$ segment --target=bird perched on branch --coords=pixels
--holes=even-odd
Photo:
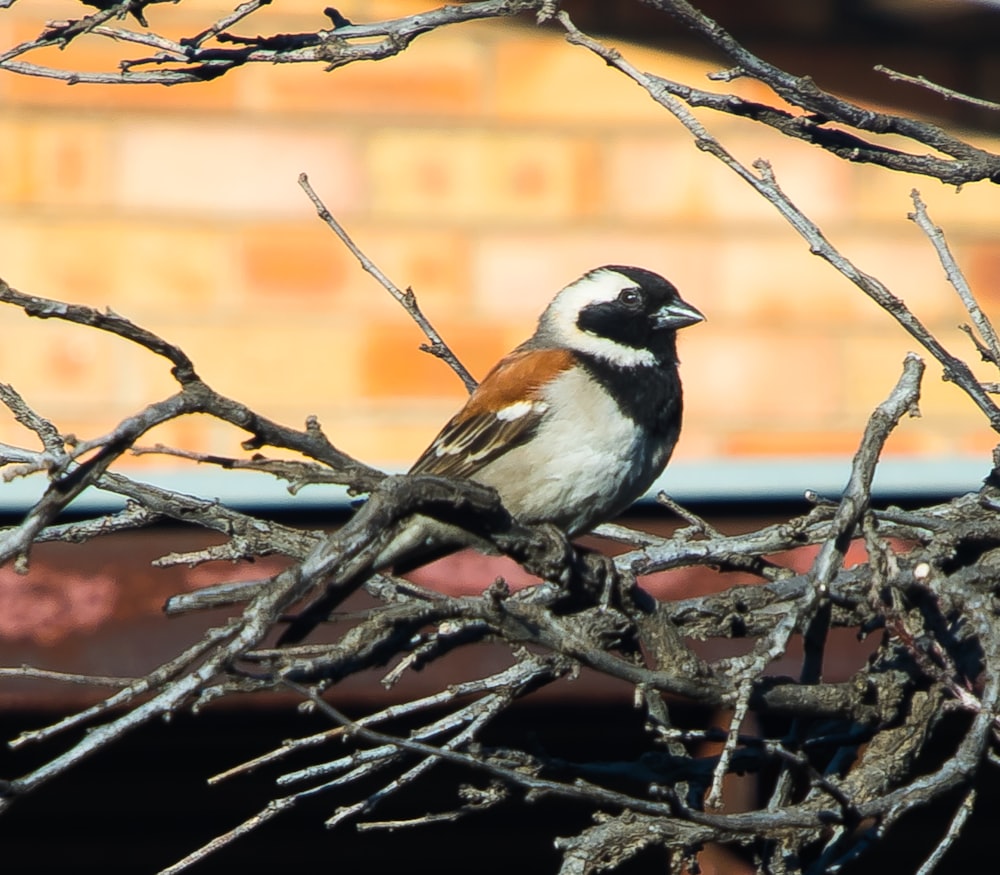
[[[705,319],[699,311],[681,299],[675,287],[661,276],[642,268],[612,265],[594,269],[560,291],[544,311],[533,336],[499,361],[415,463],[409,473],[469,479],[496,489],[505,508],[523,524],[552,523],[573,537],[617,516],[649,488],[670,459],[681,428],[682,402],[675,332]],[[469,537],[454,526],[418,514],[410,518],[372,564],[373,569],[413,567],[469,544]],[[344,595],[327,592],[292,620],[278,643],[296,643],[324,619]]]

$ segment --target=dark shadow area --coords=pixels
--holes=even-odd
[[[5,873],[107,872],[112,873],[153,873],[260,810],[276,789],[273,782],[279,770],[271,767],[209,787],[207,777],[270,749],[285,737],[302,735],[328,725],[318,718],[298,715],[290,705],[272,708],[224,709],[150,725],[19,802],[0,821],[0,837]],[[459,821],[392,831],[358,832],[351,823],[327,831],[322,824],[338,807],[360,799],[360,787],[332,790],[304,802],[190,870],[195,873],[301,871],[467,873],[472,866],[478,875],[553,873],[560,867],[552,838],[576,833],[591,823],[586,809],[572,801],[548,799],[525,803],[520,795],[488,812],[476,813]],[[529,748],[575,760],[629,760],[646,748],[639,713],[624,705],[519,706],[495,725],[489,741],[528,744]],[[958,799],[912,812],[891,832],[888,839],[848,870],[853,875],[915,872],[944,833]],[[403,818],[454,808],[458,784],[486,785],[488,778],[443,765],[364,820]],[[991,874],[992,822],[1000,791],[990,772],[983,770],[976,813],[939,871]],[[0,733],[7,740],[25,728],[46,723],[50,715],[8,711],[0,717]],[[663,853],[646,852],[618,871],[623,875],[665,872]],[[705,723],[709,715],[696,709],[674,708],[681,724]],[[25,768],[42,750],[4,757]],[[936,755],[945,757],[953,739],[946,726]],[[315,750],[288,763],[297,766],[320,760]],[[338,744],[328,746],[329,757],[337,756]]]

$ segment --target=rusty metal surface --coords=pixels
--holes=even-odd
[[[218,540],[218,536],[192,530],[158,529],[110,536],[81,545],[48,544],[35,547],[28,575],[19,575],[9,568],[0,569],[0,666],[25,666],[85,674],[135,677],[146,673],[199,639],[205,630],[236,612],[232,608],[168,618],[161,611],[168,596],[222,581],[264,577],[282,569],[285,560],[263,559],[251,564],[212,563],[196,567],[155,568],[153,560],[169,552],[197,549]],[[489,672],[509,663],[509,653],[501,646],[470,647],[417,673],[409,673],[390,691],[379,683],[381,672],[371,672],[347,679],[338,686],[344,699],[375,702],[428,692],[466,676]],[[455,594],[475,594],[502,575],[513,588],[529,585],[533,580],[509,560],[467,552],[442,560],[410,575],[415,582]],[[36,679],[0,678],[0,707],[60,709],[92,702],[103,694],[100,689]],[[643,585],[658,598],[680,598],[752,581],[749,575],[725,574],[702,568],[677,570],[644,578]],[[827,678],[845,678],[863,662],[871,648],[855,641],[851,633],[835,630],[827,664]],[[554,685],[546,696],[615,700],[628,695],[624,686],[613,680],[584,673],[580,680]],[[706,657],[717,657],[747,650],[749,642],[736,641],[697,646]],[[815,549],[804,549],[782,559],[800,571],[808,567]],[[777,673],[797,673],[795,649],[772,668]],[[345,611],[362,609],[372,602],[362,593],[343,606]],[[750,528],[746,520],[720,520],[719,525],[728,530]],[[275,703],[272,697],[241,697],[240,705]],[[672,528],[661,521],[644,520],[641,525],[651,530]],[[337,629],[324,629],[318,633],[333,638]]]

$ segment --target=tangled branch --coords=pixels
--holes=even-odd
[[[325,9],[328,25],[308,32],[242,36],[232,29],[258,19],[270,4],[265,0],[248,0],[185,38],[170,38],[155,31],[156,21],[169,15],[165,0],[111,0],[89,3],[100,10],[79,19],[48,23],[38,36],[0,53],[0,69],[16,74],[53,79],[72,85],[191,84],[213,80],[251,64],[322,64],[326,73],[359,61],[379,61],[399,54],[425,33],[475,20],[523,17],[532,12],[540,25],[554,17],[560,4],[554,0],[474,0],[385,21],[354,23],[332,8]],[[955,186],[982,180],[1000,182],[1000,157],[966,142],[932,123],[865,108],[821,89],[811,78],[791,75],[751,52],[714,20],[685,0],[640,0],[665,13],[704,40],[732,66],[710,77],[721,83],[744,77],[756,79],[773,89],[782,102],[773,106],[648,74],[660,89],[691,107],[702,107],[762,123],[785,135],[821,147],[842,159],[930,177]],[[153,54],[119,59],[118,70],[88,71],[53,67],[26,60],[38,51],[52,47],[65,48],[78,41],[96,41],[151,50]],[[918,78],[918,82],[951,99],[977,100]],[[878,138],[890,134],[912,143],[911,150],[879,143]],[[124,25],[128,14],[145,29],[138,31]],[[916,81],[879,66],[897,81]]]
[[[224,544],[159,560],[160,565],[280,555],[290,562],[280,573],[176,595],[165,607],[170,615],[228,605],[239,613],[142,678],[90,678],[23,667],[0,670],[1,678],[39,677],[106,688],[102,701],[12,739],[14,749],[64,741],[62,753],[0,786],[0,812],[149,720],[236,694],[289,690],[332,724],[323,732],[292,739],[212,778],[210,783],[236,780],[268,763],[287,769],[259,812],[163,871],[179,873],[312,796],[338,800],[328,824],[381,830],[459,819],[512,798],[573,800],[594,812],[594,825],[558,841],[565,873],[589,873],[619,865],[651,845],[667,849],[676,868],[696,858],[704,842],[721,842],[747,849],[761,872],[826,872],[838,868],[880,839],[908,810],[961,790],[959,807],[921,872],[931,872],[955,840],[974,805],[973,777],[989,761],[1000,727],[1000,628],[995,620],[1000,575],[1000,478],[993,471],[981,491],[918,510],[873,507],[870,485],[887,436],[907,415],[916,415],[924,361],[911,353],[860,437],[849,481],[837,502],[818,502],[807,514],[745,534],[725,535],[674,505],[689,524],[668,538],[603,526],[602,533],[629,545],[615,560],[578,548],[552,527],[527,526],[510,516],[487,487],[429,477],[390,477],[339,450],[313,417],[300,430],[276,423],[208,386],[183,350],[117,314],[25,294],[0,281],[0,301],[33,316],[106,332],[164,359],[178,388],[126,418],[107,435],[72,441],[10,386],[0,385],[0,400],[30,436],[25,446],[0,445],[5,477],[46,477],[46,491],[19,524],[0,530],[0,559],[26,571],[35,543],[85,541],[174,519],[225,535]],[[648,0],[706,38],[736,66],[717,80],[749,75],[769,85],[795,112],[707,92],[645,72],[559,15],[565,37],[625,74],[685,126],[698,147],[715,156],[773,205],[816,253],[877,303],[929,353],[999,432],[1000,411],[963,356],[948,350],[883,283],[856,268],[788,198],[767,161],[743,166],[689,111],[698,105],[746,116],[847,158],[956,183],[1000,179],[1000,160],[929,124],[864,110],[755,57],[714,22],[682,0]],[[533,12],[544,20],[556,15],[556,2],[469,2],[381,23],[354,24],[330,10],[331,26],[313,33],[242,38],[231,31],[267,4],[250,0],[188,38],[174,41],[123,26],[126,13],[142,24],[163,12],[154,0],[123,0],[75,21],[48,24],[39,37],[0,55],[0,69],[79,82],[174,84],[207,80],[252,62],[323,62],[328,69],[398,53],[424,32],[465,21]],[[484,742],[484,731],[514,704],[584,668],[632,686],[645,723],[647,748],[635,761],[573,762],[558,751],[542,752]],[[336,483],[368,499],[347,524],[333,534],[301,530],[124,476],[113,468],[129,452],[155,452],[284,479],[294,491],[309,483]],[[477,596],[448,596],[372,570],[375,558],[414,512],[461,526],[472,543],[511,557],[541,582],[514,593],[500,580]],[[390,687],[411,672],[488,641],[503,645],[507,664],[484,675],[461,678],[431,694],[350,718],[325,694],[343,679],[375,669]],[[362,584],[376,604],[362,614],[333,614],[333,641],[288,647],[271,645],[287,614],[303,599],[323,592],[338,603]],[[155,56],[124,61],[119,72],[84,74],[40,68],[24,60],[33,50],[86,39],[112,39],[153,49]],[[225,458],[141,443],[150,428],[197,413],[245,431],[245,457]],[[1000,368],[1000,342],[916,190],[911,218],[927,236],[968,313],[975,353]],[[452,809],[381,820],[380,807],[444,762],[461,766],[475,783],[456,788]],[[752,574],[756,583],[674,602],[657,602],[641,587],[644,574],[695,566]],[[402,291],[358,249],[304,177],[301,183],[326,223],[423,329],[429,352],[445,360],[470,388],[474,382],[421,311],[412,290]],[[873,656],[846,681],[825,680],[822,667],[834,627],[876,639]],[[70,501],[88,488],[127,497],[126,510],[69,523],[58,519]],[[670,716],[678,698],[729,712],[729,725],[681,731]],[[744,813],[728,809],[724,779],[735,772],[757,775],[765,802]],[[960,738],[942,764],[927,768],[921,759],[951,711],[965,716]],[[706,661],[691,644],[705,639],[747,639],[741,655]],[[795,679],[772,673],[796,636],[803,641],[802,664]],[[891,132],[937,156],[881,147],[868,136]],[[797,574],[784,554],[814,547],[812,567]],[[845,568],[847,549],[862,542],[867,561]],[[259,452],[270,447],[295,452],[298,459],[271,459]],[[778,730],[751,729],[751,715],[768,718]],[[314,757],[306,767],[290,764],[303,751]]]

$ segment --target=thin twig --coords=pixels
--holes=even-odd
[[[47,680],[84,686],[100,686],[116,688],[127,687],[135,683],[135,678],[128,678],[81,674],[42,669],[27,665],[23,665],[19,667],[0,667],[0,678],[21,678]]]
[[[695,529],[704,535],[710,537],[720,537],[720,533],[704,519],[681,505],[661,490],[656,497],[657,503],[669,509],[679,516]]]
[[[960,834],[973,811],[977,796],[975,788],[971,788],[966,795],[954,816],[945,835],[935,848],[932,853],[921,866],[915,875],[930,875],[937,867]]]
[[[626,75],[647,91],[653,99],[673,114],[695,138],[696,146],[720,160],[773,205],[809,244],[811,252],[825,260],[895,318],[897,322],[943,365],[945,376],[963,389],[987,417],[993,430],[1000,432],[1000,409],[983,389],[967,364],[950,353],[910,310],[877,279],[861,271],[831,244],[816,224],[807,217],[780,188],[769,163],[761,159],[754,163],[755,173],[740,162],[713,137],[689,110],[663,86],[658,78],[640,71],[626,60],[617,49],[610,48],[580,31],[564,11],[558,16],[565,29],[570,43],[584,47]],[[681,0],[644,0],[654,5],[687,11],[690,5]]]
[[[968,95],[946,87],[934,82],[923,75],[911,75],[896,71],[879,63],[872,68],[876,71],[887,75],[892,81],[903,82],[921,87],[943,96],[945,100],[949,101],[953,100],[994,111],[1000,110],[1000,103]]]
[[[710,791],[705,800],[706,807],[710,809],[720,809],[722,805],[723,783],[728,772],[737,746],[743,724],[748,714],[750,698],[753,690],[750,678],[744,678],[740,683],[736,698],[736,703],[727,735],[714,770]]]
[[[981,345],[977,345],[984,358],[1000,368],[1000,342],[990,320],[980,307],[962,271],[949,248],[942,229],[931,222],[926,206],[917,190],[913,189],[910,194],[916,211],[908,214],[908,218],[917,224],[931,242],[945,271],[948,281],[958,294],[986,346],[985,352]]]
[[[470,393],[476,388],[477,382],[464,367],[420,310],[415,294],[409,287],[404,293],[361,251],[338,222],[312,187],[306,173],[299,175],[299,184],[313,203],[321,220],[324,221],[358,260],[364,270],[375,278],[407,312],[431,343],[422,345],[421,349],[444,361],[455,372]]]

